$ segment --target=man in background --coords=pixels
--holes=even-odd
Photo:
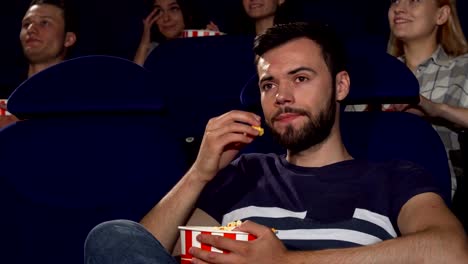
[[[71,16],[63,0],[33,0],[30,5],[22,21],[20,36],[20,40],[24,54],[29,64],[27,74],[27,78],[51,66],[64,61],[71,47],[73,47],[77,39],[76,29]],[[17,121],[17,118],[11,115],[0,115],[0,128]],[[0,103],[0,109],[6,112],[8,106],[4,103]]]

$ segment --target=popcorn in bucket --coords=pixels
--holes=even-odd
[[[192,257],[189,252],[190,247],[197,247],[203,250],[221,253],[228,253],[206,244],[202,244],[195,238],[200,234],[207,234],[221,236],[236,240],[243,241],[250,241],[256,239],[256,237],[250,234],[243,232],[238,231],[234,231],[230,228],[217,227],[197,226],[179,226],[181,243],[181,264],[187,264],[191,263]]]

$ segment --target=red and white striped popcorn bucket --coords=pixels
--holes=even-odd
[[[191,247],[195,247],[200,248],[203,250],[221,253],[228,253],[230,252],[223,251],[209,245],[203,244],[197,241],[196,237],[200,234],[207,234],[226,237],[236,240],[243,241],[250,241],[256,239],[256,237],[250,234],[244,232],[236,231],[232,231],[220,230],[214,227],[198,226],[179,226],[180,233],[181,247],[181,264],[187,264],[191,263],[192,256],[190,255],[189,250]]]
[[[218,36],[226,34],[218,31],[206,30],[195,30],[189,29],[191,30],[184,30],[183,35],[184,38],[197,37]]]
[[[9,100],[5,99],[0,99],[0,116],[8,116],[12,114],[10,113],[9,112],[4,109],[6,109],[7,101]]]

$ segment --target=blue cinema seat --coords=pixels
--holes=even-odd
[[[165,114],[164,103],[153,85],[150,74],[141,67],[127,60],[105,56],[88,56],[67,61],[42,71],[25,82],[11,95],[9,102],[9,110],[23,120],[0,130],[0,193],[2,212],[0,221],[5,230],[1,239],[3,263],[83,263],[83,245],[88,232],[100,222],[120,218],[139,221],[182,176],[186,166],[181,148],[172,136],[171,123]]]
[[[252,50],[253,42],[253,37],[223,35],[225,36],[189,38],[173,40],[163,43],[152,51],[143,66],[151,72],[154,78],[154,85],[157,90],[164,94],[168,109],[174,124],[179,127],[173,133],[184,145],[185,150],[188,154],[187,159],[192,162],[195,158],[207,123],[209,119],[234,109],[240,109],[244,106],[239,102],[239,94],[247,80],[256,72],[254,64],[254,55]]]
[[[416,116],[408,113],[394,112],[341,112],[341,129],[344,142],[349,152],[356,158],[364,158],[375,161],[394,159],[400,159],[412,161],[425,167],[433,176],[446,203],[450,205],[451,189],[451,181],[447,155],[441,140],[431,124]],[[419,99],[419,85],[416,79],[409,69],[395,58],[378,49],[371,47],[365,43],[359,43],[355,40],[347,42],[348,60],[348,67],[351,80],[350,94],[341,104],[416,103]],[[247,109],[261,114],[260,95],[257,83],[259,77],[253,76],[245,86],[240,96],[242,102]],[[267,152],[284,153],[285,149],[280,148],[266,133],[267,136],[253,142],[246,151],[250,152]]]
[[[463,176],[457,178],[457,189],[455,192],[453,199],[453,205],[452,210],[464,226],[466,233],[468,234],[468,181],[468,131],[463,131],[459,133],[459,140],[461,152],[461,156],[463,167]]]

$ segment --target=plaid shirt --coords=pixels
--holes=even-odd
[[[420,85],[420,94],[425,97],[434,102],[447,104],[452,106],[468,108],[468,54],[453,58],[449,57],[440,45],[429,59],[419,65],[415,73]],[[455,150],[460,149],[457,132],[449,126],[433,125],[440,136],[447,150]],[[398,59],[404,61],[403,56]]]

